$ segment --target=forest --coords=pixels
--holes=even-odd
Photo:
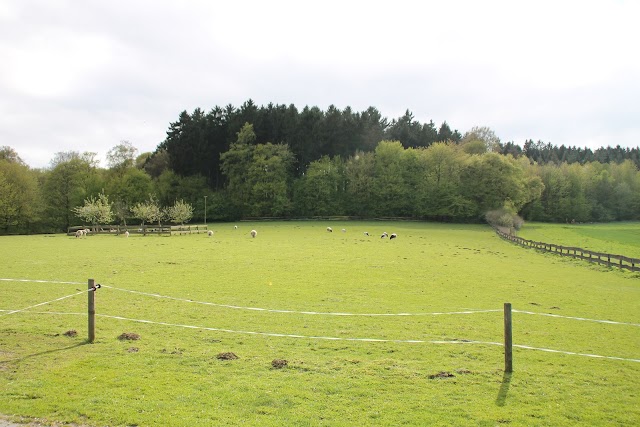
[[[34,169],[25,164],[11,146],[0,147],[0,234],[59,233],[74,225],[85,225],[80,212],[86,203],[100,199],[113,215],[108,218],[113,224],[140,223],[140,206],[157,205],[166,213],[179,204],[192,207],[192,222],[227,221],[251,218],[307,218],[337,216],[360,218],[402,218],[454,222],[483,222],[490,211],[502,210],[529,221],[562,222],[602,222],[640,219],[640,148],[604,147],[594,150],[526,140],[522,147],[514,142],[502,143],[491,128],[478,126],[462,134],[447,124],[419,123],[408,109],[403,116],[389,121],[373,106],[361,112],[331,106],[325,111],[308,106],[299,111],[294,105],[257,106],[250,99],[237,108],[231,105],[180,113],[176,122],[169,123],[165,140],[160,142],[154,152],[140,153],[130,141],[120,141],[107,154],[107,167],[101,167],[94,152],[57,152],[47,168]],[[159,215],[158,221],[171,221],[171,217]]]

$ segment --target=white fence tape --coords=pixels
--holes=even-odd
[[[525,311],[513,309],[512,311],[515,313],[520,313],[524,314],[545,316],[549,317],[569,319],[573,320],[586,321],[607,324],[611,324],[626,325],[640,327],[640,324],[634,323],[605,320],[594,319],[579,317],[567,316],[555,314],[548,313],[544,313]]]
[[[234,309],[256,311],[261,311],[275,313],[303,314],[308,315],[346,316],[416,316],[439,315],[468,314],[494,312],[500,312],[503,311],[499,309],[483,310],[473,310],[446,312],[403,313],[361,313],[329,312],[301,311],[291,310],[273,309],[254,307],[241,306],[222,304],[174,297],[158,294],[131,290],[105,285],[101,285],[105,288],[157,298],[167,299],[176,301]]]
[[[30,309],[48,304],[66,299],[75,296],[88,292],[86,291],[81,291],[76,293],[64,296],[53,300],[40,303],[20,309],[16,310],[6,311],[4,313],[0,314],[0,317],[28,310]]]
[[[288,338],[299,338],[313,340],[321,340],[363,342],[449,344],[475,344],[480,345],[503,346],[503,343],[468,340],[404,340],[394,339],[311,336],[225,329],[191,325],[178,324],[102,314],[95,314],[99,317],[141,323],[184,328],[205,330],[218,332]],[[141,295],[192,303],[236,309],[283,313],[344,316],[415,316],[498,312],[503,310],[471,310],[451,312],[413,313],[340,313],[324,312],[280,310],[229,305],[198,301],[118,288],[102,284],[102,287]],[[568,355],[632,362],[640,362],[640,359],[625,358],[567,351],[516,344],[512,347]],[[640,326],[640,324],[566,316],[554,314],[516,310],[512,311],[519,313],[533,315],[538,315],[575,320],[596,322],[601,323]],[[86,293],[86,290],[16,310],[2,310],[1,316],[17,313]],[[68,284],[79,285],[85,284],[81,282],[52,281],[21,279],[10,279],[0,278],[1,281]],[[32,312],[32,314],[79,315],[88,315],[85,313],[41,312]]]

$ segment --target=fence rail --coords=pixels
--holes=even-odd
[[[554,244],[534,241],[521,238],[498,228],[495,228],[496,233],[503,238],[524,247],[532,248],[561,255],[584,260],[609,267],[616,267],[635,272],[640,271],[640,259],[627,257],[622,255],[617,255],[590,251],[579,247],[570,247]]]
[[[164,225],[160,226],[156,225],[132,225],[128,226],[116,225],[99,225],[90,227],[82,226],[68,227],[67,236],[74,236],[76,232],[81,229],[85,229],[89,230],[88,235],[103,234],[120,235],[126,232],[130,234],[141,234],[145,235],[149,234],[158,235],[178,235],[193,234],[208,233],[208,225]]]
[[[172,235],[176,234],[179,235],[189,234],[193,234],[208,233],[208,225],[180,225],[178,226],[171,226],[171,233]]]

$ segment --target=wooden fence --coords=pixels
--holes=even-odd
[[[551,252],[559,255],[586,260],[590,262],[596,263],[610,267],[616,267],[636,272],[640,270],[640,259],[632,258],[626,256],[595,252],[576,247],[569,247],[553,244],[528,240],[518,237],[511,233],[495,227],[496,233],[503,238],[524,247],[533,248],[547,252]]]
[[[89,229],[88,235],[102,234],[119,235],[129,232],[129,234],[156,235],[163,235],[167,236],[174,235],[197,234],[208,232],[208,225],[164,225],[160,226],[156,225],[143,225],[145,226],[135,225],[126,226],[118,225],[99,225],[90,227],[80,226],[68,227],[67,236],[74,236],[78,229]]]
[[[171,226],[171,234],[174,235],[194,234],[207,233],[208,231],[208,225],[180,225],[178,226]]]

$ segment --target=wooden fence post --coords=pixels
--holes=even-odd
[[[95,291],[96,289],[94,279],[89,279],[88,282],[88,337],[88,342],[93,343],[95,339]]]
[[[504,343],[505,363],[505,367],[504,371],[510,374],[513,370],[512,343],[512,312],[511,303],[504,303]]]

